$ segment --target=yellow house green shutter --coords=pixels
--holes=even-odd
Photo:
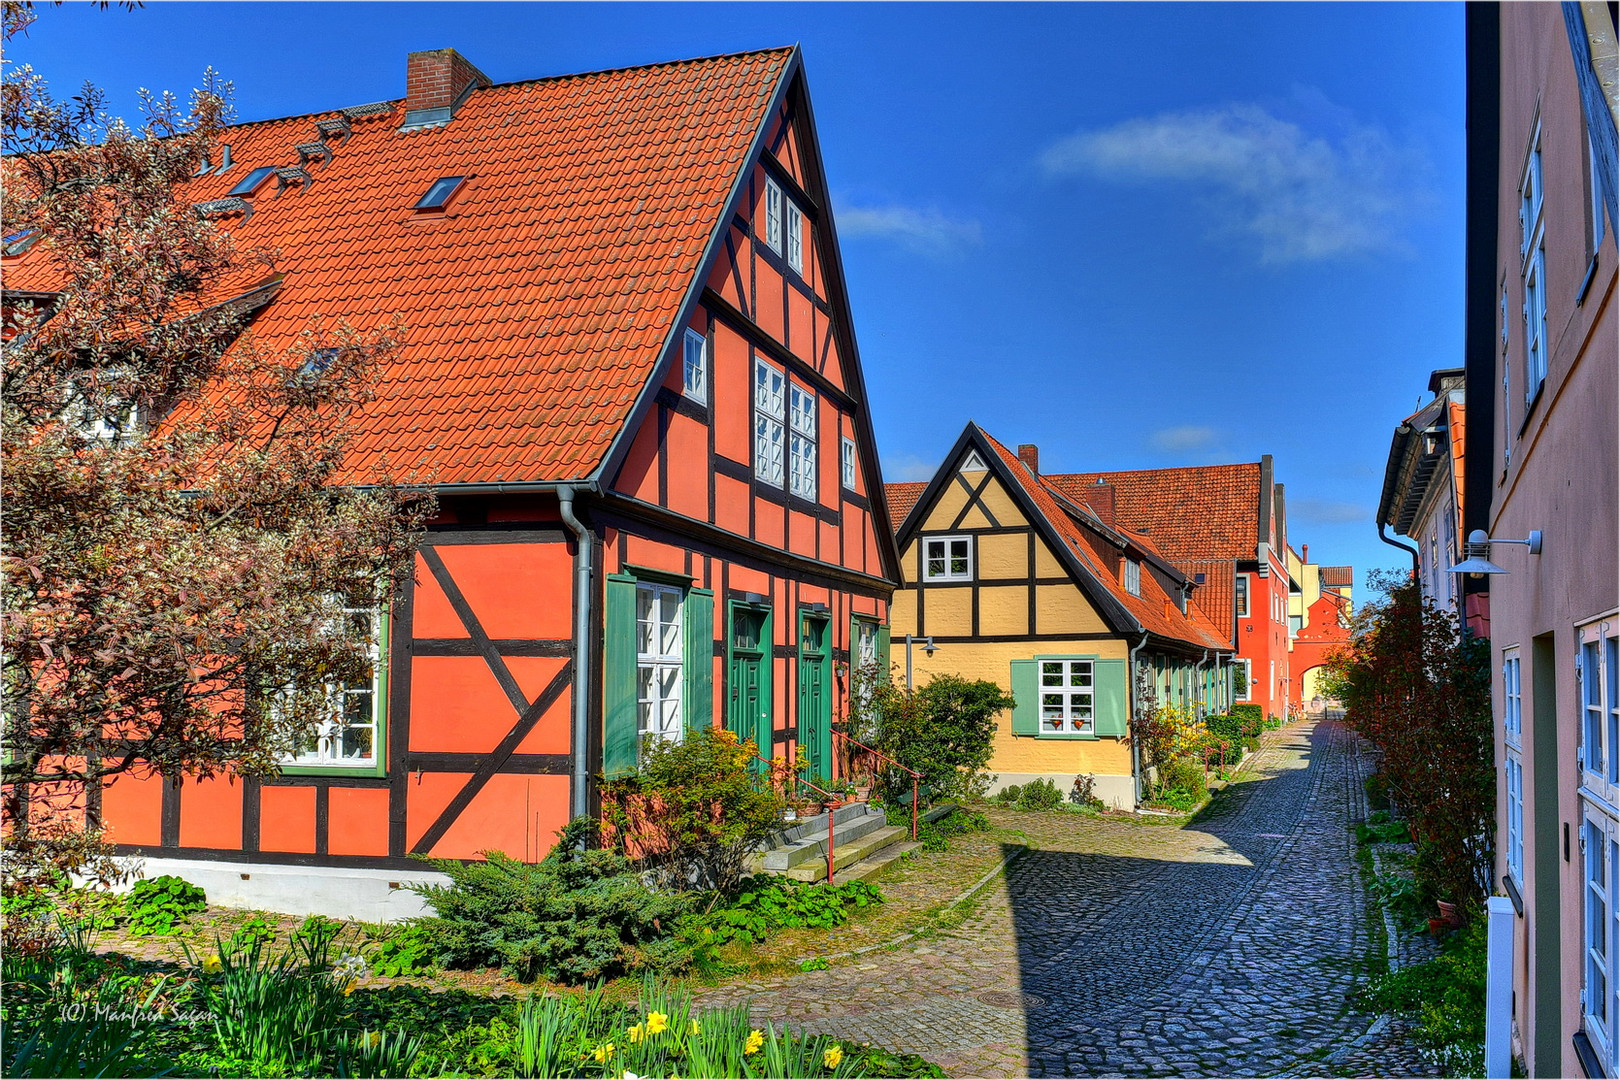
[[[713,725],[714,618],[713,614],[714,596],[712,590],[690,589],[685,598],[683,617],[683,636],[684,720],[687,731],[695,731]]]
[[[607,579],[604,619],[604,706],[602,767],[604,775],[610,777],[633,771],[637,763],[637,711],[636,688],[637,660],[636,635],[636,581],[629,577],[613,575]]]
[[[1124,736],[1128,734],[1128,690],[1125,661],[1120,659],[1099,659],[1093,661],[1094,681],[1094,732],[1100,736]]]
[[[1039,703],[1037,661],[1029,659],[1011,661],[1011,687],[1015,705],[1012,711],[1012,734],[1035,736],[1039,734]]]

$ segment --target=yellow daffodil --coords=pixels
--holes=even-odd
[[[648,1014],[646,1022],[646,1030],[649,1035],[654,1035],[662,1032],[668,1028],[667,1014],[655,1011]]]
[[[843,1052],[840,1046],[835,1044],[824,1051],[823,1060],[824,1067],[828,1069],[836,1069],[839,1065],[843,1057]]]
[[[599,1063],[603,1062],[616,1051],[615,1043],[607,1042],[597,1047],[593,1054],[594,1059]]]
[[[369,1047],[375,1047],[380,1043],[382,1035],[380,1031],[367,1033],[365,1040],[365,1044]]]
[[[693,1018],[690,1022],[690,1029],[689,1034],[692,1036],[697,1036],[701,1033],[701,1029],[699,1021]]]
[[[643,1025],[638,1023],[630,1028],[627,1033],[628,1038],[631,1043],[637,1043],[641,1042],[644,1036],[644,1032]]]
[[[345,997],[352,995],[356,987],[352,981],[345,985],[342,991]]]
[[[208,956],[203,962],[202,967],[205,972],[213,973],[221,970],[223,966],[223,960],[218,954]]]
[[[758,1051],[763,1045],[765,1040],[762,1032],[758,1029],[755,1029],[750,1032],[745,1042],[744,1051],[745,1055],[750,1055]]]

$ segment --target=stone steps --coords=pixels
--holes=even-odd
[[[762,869],[766,871],[787,871],[812,860],[824,862],[829,839],[826,824],[826,814],[814,818],[820,829],[807,830],[801,837],[766,851],[762,861]],[[851,844],[872,833],[886,827],[886,817],[879,811],[846,817],[841,823],[835,816],[831,838],[835,849]]]
[[[846,871],[872,856],[909,839],[909,829],[884,825],[850,842],[835,846],[833,850],[834,873],[836,881],[840,871]],[[795,880],[809,882],[825,880],[828,875],[824,841],[820,858],[807,859],[783,871],[784,875]]]
[[[911,843],[909,825],[888,826],[884,812],[866,803],[853,803],[831,811],[835,883],[865,879],[921,845]],[[749,870],[806,882],[824,881],[827,876],[828,812],[792,823],[777,832],[770,843],[749,859]]]

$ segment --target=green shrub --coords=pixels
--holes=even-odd
[[[1254,703],[1238,703],[1233,705],[1230,710],[1231,715],[1238,718],[1242,721],[1252,721],[1257,731],[1263,721],[1264,715],[1261,705]]]
[[[1020,810],[1031,811],[1047,811],[1056,809],[1064,803],[1064,796],[1050,779],[1041,777],[1023,786],[1016,805]]]
[[[788,880],[757,875],[747,880],[743,889],[725,906],[700,915],[691,915],[682,921],[681,932],[689,941],[706,946],[720,945],[735,940],[750,943],[761,942],[778,929],[793,927],[836,927],[848,922],[850,909],[883,902],[882,892],[874,885],[860,880],[830,887],[827,883],[801,884]]]
[[[1207,781],[1201,764],[1191,758],[1183,757],[1172,760],[1161,772],[1159,778],[1160,794],[1178,793],[1200,801],[1208,793]]]
[[[982,813],[967,811],[957,806],[944,816],[932,822],[919,822],[918,839],[924,851],[937,853],[947,851],[950,839],[971,832],[989,831],[990,825],[988,818]]]
[[[981,796],[990,781],[985,769],[990,759],[998,712],[1014,707],[1013,699],[995,682],[967,680],[955,675],[935,675],[926,685],[913,691],[902,687],[880,686],[874,691],[879,728],[877,750],[922,774],[920,783],[929,798],[944,799]],[[886,803],[910,802],[911,775],[892,768],[878,773],[878,794]]]
[[[419,924],[437,943],[447,965],[458,967],[499,965],[522,982],[543,976],[567,983],[581,983],[643,969],[668,970],[685,965],[691,954],[670,936],[677,921],[692,905],[687,895],[655,893],[642,884],[627,858],[618,853],[586,846],[596,827],[589,819],[577,819],[559,832],[557,844],[540,864],[525,864],[496,851],[485,851],[486,861],[427,860],[452,879],[451,884],[414,886],[436,913]]]
[[[1417,1022],[1410,1036],[1424,1049],[1425,1055],[1448,1076],[1484,1076],[1483,1046],[1485,1021],[1487,936],[1485,919],[1476,918],[1446,940],[1439,957],[1375,978],[1366,995],[1371,1003],[1382,1010],[1403,1013]]]
[[[124,911],[129,920],[129,931],[136,935],[166,934],[174,932],[190,915],[205,910],[207,904],[204,890],[176,876],[165,875],[138,881],[124,899]]]
[[[752,741],[739,742],[733,732],[706,726],[678,743],[650,740],[644,745],[636,773],[606,782],[603,788],[603,820],[612,830],[618,843],[636,856],[639,868],[652,871],[663,888],[733,890],[744,875],[745,860],[781,823],[784,800],[753,767],[757,749]]]
[[[1240,716],[1230,713],[1223,714],[1211,714],[1205,717],[1205,724],[1211,735],[1234,742],[1240,740],[1243,736],[1243,720]]]
[[[373,972],[382,977],[397,977],[427,974],[437,969],[436,955],[439,950],[431,932],[419,923],[385,927],[369,933],[374,942],[365,951]]]
[[[1011,784],[1006,786],[996,793],[995,798],[1002,803],[1016,803],[1021,793],[1021,786],[1017,784]]]
[[[1101,810],[1105,805],[1103,801],[1095,795],[1095,776],[1088,774],[1081,774],[1076,776],[1068,796],[1069,802],[1083,809],[1090,809]]]
[[[1371,813],[1365,823],[1357,823],[1354,828],[1357,842],[1361,844],[1378,843],[1405,843],[1410,841],[1410,825],[1406,822],[1393,819],[1387,810],[1379,810]]]

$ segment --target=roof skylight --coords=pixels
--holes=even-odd
[[[451,176],[438,179],[414,207],[415,210],[442,210],[450,198],[465,180],[466,176]]]
[[[39,230],[35,228],[29,228],[8,234],[0,244],[0,253],[9,256],[21,254],[29,248],[41,235]]]
[[[234,187],[227,194],[231,196],[244,196],[253,194],[260,185],[276,170],[276,166],[262,166],[253,170],[248,174]]]

